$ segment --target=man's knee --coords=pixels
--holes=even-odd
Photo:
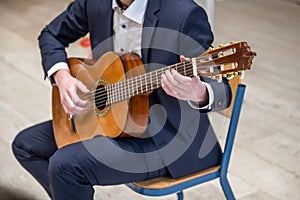
[[[68,151],[64,151],[64,149],[61,149],[57,151],[50,157],[49,162],[48,173],[49,179],[56,178],[72,175],[75,175],[80,168],[80,166],[72,154]]]
[[[49,180],[53,183],[57,181],[61,183],[61,182],[74,184],[75,183],[84,183],[89,184],[89,181],[87,179],[85,172],[87,169],[82,166],[83,163],[86,162],[85,157],[82,155],[78,155],[74,149],[73,147],[65,147],[63,148],[58,150],[51,156],[49,160],[48,173]]]
[[[32,155],[31,154],[31,145],[29,141],[28,143],[28,137],[27,130],[24,130],[17,134],[17,135],[14,139],[12,143],[12,151],[17,160],[27,160],[31,159]]]

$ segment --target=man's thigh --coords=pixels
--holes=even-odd
[[[105,137],[99,137],[82,142],[75,143],[64,147],[58,150],[51,158],[50,162],[54,162],[58,165],[63,165],[62,168],[67,169],[73,173],[81,173],[77,176],[84,176],[91,185],[112,185],[144,180],[147,179],[167,175],[168,173],[167,169],[166,169],[158,151],[155,151],[155,147],[151,139],[125,138],[121,138],[113,139]]]

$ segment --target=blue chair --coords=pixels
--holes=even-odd
[[[225,144],[222,158],[220,166],[216,166],[203,171],[188,175],[178,179],[174,179],[170,177],[161,177],[153,179],[140,182],[136,182],[127,184],[127,186],[136,192],[143,195],[150,196],[162,196],[176,193],[179,200],[183,200],[183,190],[217,178],[219,178],[222,188],[227,199],[235,199],[234,195],[231,188],[227,178],[227,172],[236,133],[239,118],[245,91],[246,86],[237,81],[236,83],[230,84],[232,89],[233,95],[232,102],[230,108],[229,107],[230,115],[227,111],[225,116],[230,117],[230,122],[228,130]],[[225,114],[225,112],[220,114]]]

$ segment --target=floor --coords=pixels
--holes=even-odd
[[[244,81],[247,85],[247,90],[228,176],[237,199],[243,200],[266,199],[300,199],[300,136],[299,132],[300,124],[300,66],[297,59],[300,54],[300,0],[219,0],[216,4],[214,27],[216,45],[234,40],[246,40],[259,55],[255,58],[251,71],[247,72]],[[42,200],[49,198],[38,183],[26,172],[21,168],[12,155],[10,146],[13,139],[18,132],[26,127],[51,117],[51,88],[48,81],[44,81],[36,38],[43,26],[67,6],[70,0],[54,0],[50,1],[34,0],[0,0],[0,60],[2,64],[0,71],[0,159],[0,199],[7,200],[15,199]],[[95,200],[108,199],[175,199],[174,195],[161,198],[143,197],[134,193],[123,185],[106,187],[96,187]],[[218,182],[212,182],[195,187],[186,191],[186,199],[225,199]],[[70,56],[85,56],[89,53],[76,43],[69,48]]]

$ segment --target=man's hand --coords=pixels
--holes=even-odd
[[[206,87],[204,83],[201,81],[199,76],[194,77],[190,77],[184,76],[180,74],[175,70],[172,69],[171,71],[166,71],[162,76],[162,87],[167,94],[181,100],[188,100],[193,101],[201,106],[204,106],[208,104],[208,92]],[[185,56],[180,56],[180,60],[185,62],[188,58],[183,57]]]
[[[89,91],[83,83],[70,75],[69,71],[65,70],[59,70],[53,75],[57,86],[58,86],[62,105],[64,110],[67,114],[79,114],[86,113],[87,111],[87,105],[88,101],[80,99],[77,93],[78,89],[86,95]]]

